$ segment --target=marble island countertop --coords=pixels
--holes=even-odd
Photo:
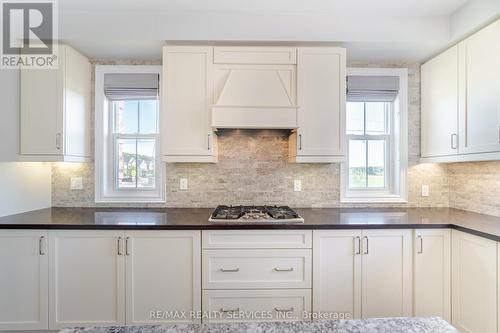
[[[205,324],[187,324],[167,326],[160,325],[150,326],[121,326],[76,328],[64,329],[59,333],[233,333],[340,333],[385,333],[389,332],[394,333],[459,333],[456,329],[451,326],[445,321],[439,318],[432,317],[430,318],[388,318],[357,320],[336,320],[305,322],[307,321],[291,322],[249,323]]]
[[[207,221],[213,209],[196,208],[145,208],[141,209],[127,208],[49,208],[8,216],[0,217],[0,229],[78,229],[101,230],[196,230],[219,229],[385,229],[452,228],[494,240],[500,242],[500,217],[491,216],[449,208],[299,208],[295,210],[306,220],[304,224],[261,224],[244,222],[244,224],[215,224]]]

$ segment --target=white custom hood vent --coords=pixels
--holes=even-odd
[[[234,54],[222,48],[215,51],[214,56],[214,104],[212,108],[212,127],[220,128],[292,129],[297,127],[296,82],[296,59],[295,54],[286,61],[276,64],[258,64],[258,55],[249,63],[238,58],[234,60]]]

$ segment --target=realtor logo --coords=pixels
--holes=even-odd
[[[33,0],[29,1],[13,0],[1,0],[1,15],[2,20],[1,29],[1,68],[31,68],[44,69],[57,68],[57,35],[57,5],[56,0]]]

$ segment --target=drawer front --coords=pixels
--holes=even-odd
[[[203,322],[251,322],[274,321],[285,321],[302,320],[304,311],[308,313],[311,311],[311,289],[299,289],[295,290],[207,290],[203,292],[203,311],[211,315]]]
[[[286,47],[214,47],[214,63],[219,64],[297,64],[296,48]]]
[[[311,250],[204,250],[202,256],[202,283],[203,289],[260,289],[307,288],[311,288]]]
[[[251,249],[266,248],[271,249],[275,248],[286,249],[293,249],[312,248],[312,230],[205,230],[202,234],[202,246],[206,249],[222,249],[226,248],[239,249]]]

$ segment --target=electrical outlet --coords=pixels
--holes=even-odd
[[[429,197],[429,185],[423,184],[421,188],[421,196],[424,197]]]
[[[180,178],[180,189],[183,190],[187,190],[188,188],[188,179],[186,178]]]
[[[302,188],[301,180],[296,179],[295,181],[294,179],[294,191],[296,192],[300,192]]]
[[[83,181],[82,177],[71,177],[70,180],[70,189],[73,190],[83,190]]]

